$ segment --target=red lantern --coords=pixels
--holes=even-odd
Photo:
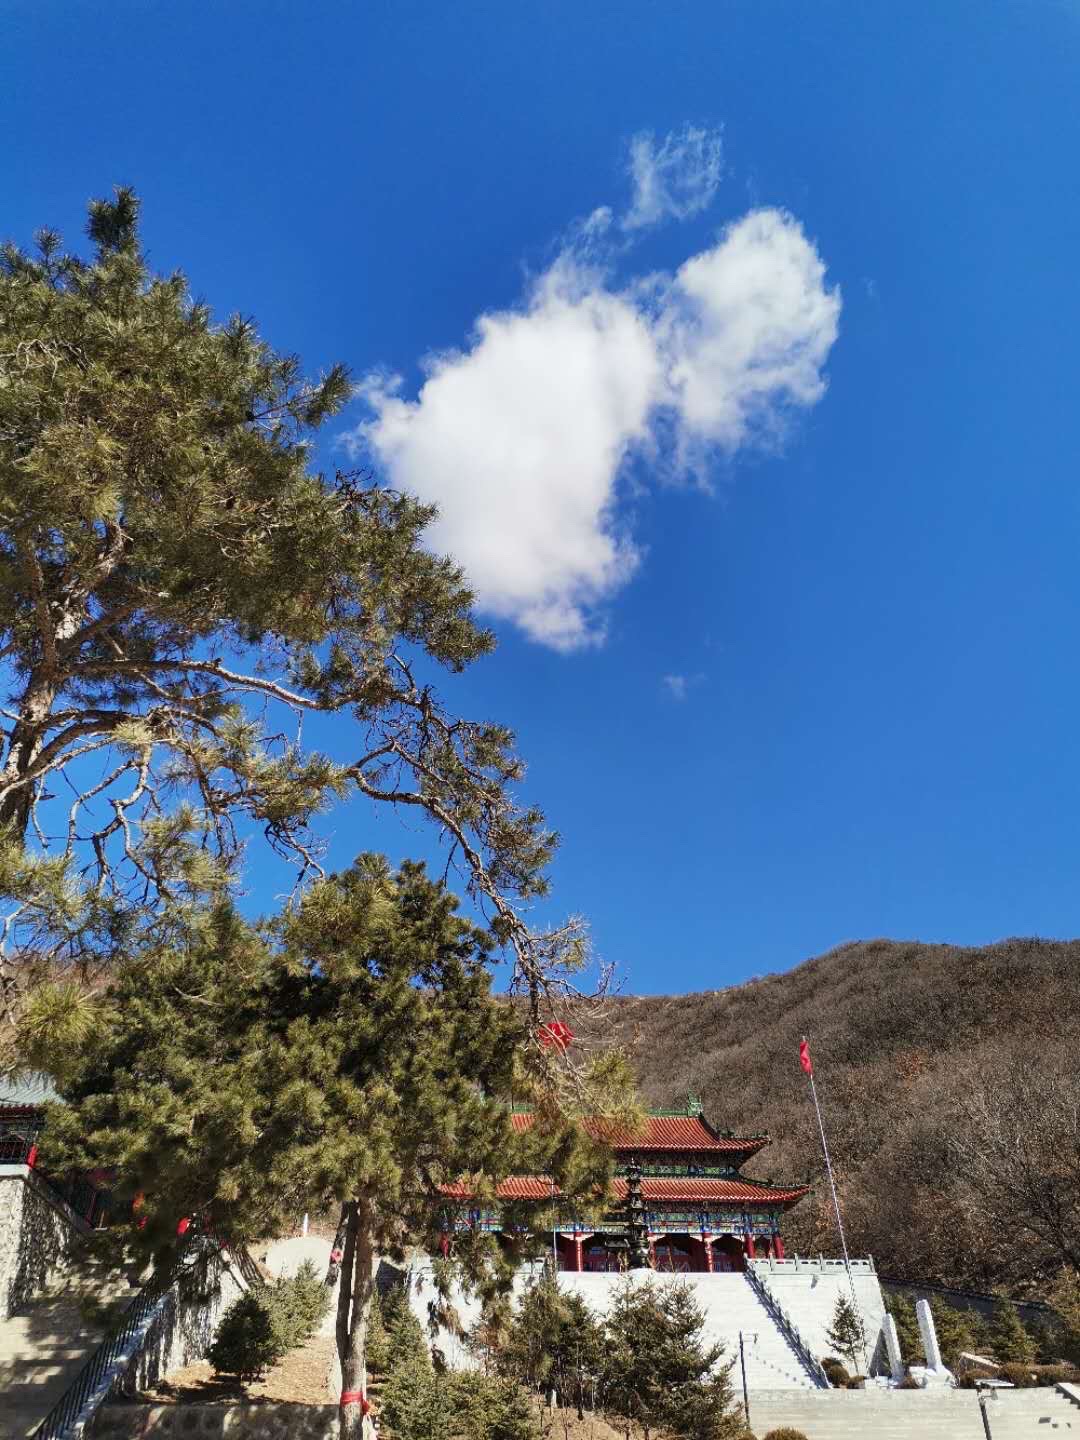
[[[183,1237],[189,1230],[191,1222],[189,1217],[184,1217],[178,1222],[176,1232],[178,1237]]]
[[[567,1050],[573,1038],[573,1033],[567,1025],[557,1020],[541,1026],[539,1033],[540,1046],[545,1050],[557,1049],[561,1054]]]

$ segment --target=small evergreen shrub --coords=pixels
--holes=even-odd
[[[865,1375],[856,1374],[847,1378],[845,1384],[845,1388],[856,1389],[862,1388],[866,1379]]]
[[[269,1293],[269,1306],[283,1354],[299,1346],[314,1334],[327,1311],[330,1301],[329,1291],[311,1261],[305,1261],[293,1276],[279,1278]]]
[[[225,1312],[208,1355],[215,1372],[236,1375],[243,1380],[257,1378],[279,1358],[282,1353],[272,1313],[263,1292],[251,1290],[240,1296]]]
[[[842,1388],[846,1386],[850,1377],[848,1369],[836,1356],[822,1356],[821,1364],[831,1385],[837,1388]]]
[[[223,1317],[207,1357],[217,1373],[237,1375],[241,1379],[257,1378],[291,1350],[302,1344],[315,1332],[329,1305],[329,1293],[310,1262],[304,1262],[295,1275],[281,1278],[272,1286],[249,1290],[233,1302]]]
[[[1017,1362],[1011,1362],[1002,1365],[997,1372],[973,1371],[962,1379],[961,1384],[967,1387],[970,1381],[973,1385],[976,1378],[981,1379],[995,1378],[1008,1381],[1019,1388],[1050,1386],[1061,1383],[1078,1383],[1079,1371],[1071,1365],[1030,1365]]]
[[[804,1432],[792,1427],[781,1426],[766,1433],[762,1440],[809,1440]]]
[[[512,1381],[485,1376],[479,1372],[459,1372],[448,1378],[446,1386],[454,1419],[454,1433],[464,1440],[538,1440],[539,1432],[536,1419],[525,1390]]]
[[[369,1319],[366,1346],[366,1362],[369,1373],[384,1375],[391,1363],[390,1341],[390,1331],[387,1323],[383,1298],[377,1291],[373,1299]]]
[[[1016,1362],[1020,1364],[1030,1366],[1035,1362],[1038,1345],[1025,1328],[1014,1303],[1004,1298],[996,1306],[990,1332],[990,1338],[993,1349],[993,1358],[1000,1362]]]

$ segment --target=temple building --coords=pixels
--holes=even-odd
[[[602,1272],[615,1271],[644,1262],[659,1270],[684,1273],[742,1271],[750,1258],[784,1258],[781,1217],[808,1192],[806,1184],[780,1185],[743,1176],[740,1169],[768,1144],[768,1135],[740,1136],[715,1130],[704,1117],[700,1103],[691,1097],[684,1109],[651,1112],[641,1133],[602,1133],[616,1154],[611,1208],[600,1223],[581,1223],[571,1214],[564,1214],[550,1177],[513,1175],[499,1186],[497,1196],[507,1202],[553,1203],[555,1217],[550,1241],[562,1270]],[[445,1187],[448,1197],[460,1202],[451,1224],[499,1232],[504,1228],[500,1210],[469,1208],[469,1191],[463,1186]],[[525,1130],[533,1123],[529,1113],[515,1113],[511,1120],[516,1129]]]

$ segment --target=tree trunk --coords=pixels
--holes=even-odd
[[[347,1202],[344,1206],[326,1281],[327,1285],[339,1284],[336,1324],[336,1342],[339,1360],[343,1372],[344,1362],[349,1340],[356,1238],[356,1202]],[[339,1253],[339,1258],[336,1263],[332,1257]]]
[[[13,839],[22,840],[29,825],[34,789],[34,784],[19,783],[32,768],[43,746],[46,724],[56,698],[56,686],[32,674],[19,706],[18,718],[12,730],[8,750],[0,776],[0,827],[11,829]]]
[[[342,1376],[342,1390],[339,1429],[340,1440],[357,1440],[363,1433],[367,1402],[366,1342],[375,1284],[373,1217],[370,1200],[362,1195],[350,1208],[345,1257],[343,1263],[338,1312],[338,1345]],[[351,1293],[346,1300],[346,1291],[351,1278]]]

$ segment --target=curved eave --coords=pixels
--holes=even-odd
[[[785,1209],[794,1205],[808,1193],[808,1187],[778,1187],[762,1185],[747,1180],[662,1178],[644,1177],[641,1183],[642,1198],[647,1202],[705,1205],[740,1205],[751,1208]],[[496,1189],[496,1198],[508,1202],[548,1203],[563,1198],[560,1190],[553,1188],[550,1178],[539,1176],[512,1176],[500,1183]],[[468,1201],[476,1196],[466,1183],[440,1186],[443,1194],[449,1199]],[[627,1188],[625,1180],[616,1178],[612,1183],[609,1198],[616,1202],[625,1201]]]

